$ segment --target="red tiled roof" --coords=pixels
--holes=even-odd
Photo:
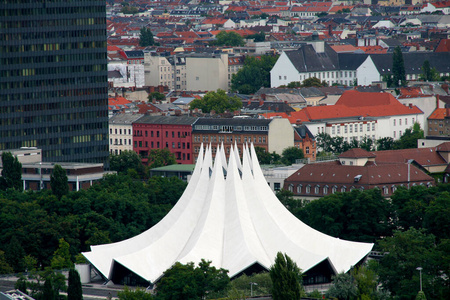
[[[368,163],[364,166],[346,165],[341,165],[339,161],[332,161],[334,162],[322,163],[308,164],[303,167],[294,173],[285,180],[285,184],[293,183],[310,184],[314,187],[315,184],[325,185],[326,184],[333,185],[335,184],[340,186],[345,185],[348,191],[352,186],[369,186],[382,188],[385,185],[390,187],[393,184],[400,185],[408,182],[408,164],[404,163],[375,163]],[[410,165],[410,182],[428,182],[435,183],[434,179],[413,165]],[[355,183],[355,177],[361,175],[359,181]]]
[[[360,148],[354,148],[347,151],[346,151],[338,156],[340,158],[373,158],[377,156],[372,153]]]
[[[445,108],[436,108],[428,118],[429,119],[444,120],[445,117],[448,117],[447,113],[447,109]]]
[[[435,52],[450,52],[450,39],[442,39],[439,43],[435,50]]]
[[[440,144],[436,147],[436,151],[445,152],[450,152],[450,142],[445,142],[441,144]]]
[[[387,163],[396,162],[406,162],[410,159],[412,159],[422,166],[442,165],[446,165],[447,163],[439,154],[433,146],[429,148],[421,148],[405,149],[395,150],[375,151],[374,153],[376,156],[376,162],[383,162]]]

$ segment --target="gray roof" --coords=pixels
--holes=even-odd
[[[298,50],[290,51],[285,52],[288,57],[291,61],[297,70],[302,73],[307,72],[334,70],[338,70],[338,57],[336,52],[329,46],[325,42],[324,49],[325,51],[322,53],[318,53],[314,50],[313,46],[309,44],[301,46]]]
[[[130,114],[124,113],[126,114],[117,114],[113,116],[109,119],[109,124],[126,125],[131,124],[143,116],[143,114]]]
[[[368,56],[368,54],[348,53],[339,53],[338,55],[339,65],[341,70],[355,70],[365,61]]]
[[[260,127],[263,126],[268,126],[272,120],[268,119],[242,118],[199,118],[195,123],[193,127],[193,132],[216,133],[222,131],[221,126],[232,126],[233,128],[232,132],[238,132],[255,133],[268,132],[265,130],[261,130]],[[198,129],[197,125],[209,125],[208,129]],[[251,128],[247,130],[246,126],[250,126]],[[260,128],[256,131],[254,127]],[[216,125],[218,127],[212,127]]]
[[[323,97],[327,95],[316,87],[307,87],[305,88],[301,88],[300,91],[301,95],[306,98],[311,97]]]
[[[194,124],[197,119],[196,117],[182,116],[151,116],[145,115],[132,123],[151,124],[171,124],[186,125],[190,125]]]
[[[430,66],[435,68],[440,73],[450,73],[450,52],[412,52],[410,53],[403,53],[404,65],[406,74],[422,74],[422,66],[425,60],[427,60],[430,62]],[[388,74],[392,73],[393,60],[393,56],[392,52],[387,54],[378,54],[370,55],[374,63],[381,75]]]

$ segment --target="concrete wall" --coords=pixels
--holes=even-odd
[[[268,149],[270,153],[275,152],[281,155],[283,150],[288,147],[294,147],[294,130],[288,119],[279,119],[274,119],[269,123],[268,142]]]
[[[186,89],[192,91],[216,91],[217,89],[228,90],[228,54],[221,54],[209,57],[186,57]]]
[[[278,59],[274,66],[270,72],[271,80],[271,88],[278,87],[281,85],[286,85],[291,82],[300,81],[299,74],[297,70],[293,65],[285,53],[284,51]]]

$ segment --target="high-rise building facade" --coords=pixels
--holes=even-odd
[[[28,147],[37,147],[43,149],[43,161],[56,161],[104,162],[108,156],[108,109],[107,80],[106,9],[104,0],[0,0],[0,150]]]

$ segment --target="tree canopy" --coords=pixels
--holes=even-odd
[[[80,279],[80,276],[77,270],[76,270],[72,268],[69,270],[68,283],[68,288],[67,293],[68,295],[67,300],[83,300],[82,287]]]
[[[22,166],[18,159],[11,154],[11,152],[2,152],[2,163],[3,169],[1,173],[2,177],[0,179],[0,189],[5,190],[8,188],[12,188],[20,191],[23,190],[22,175]]]
[[[208,294],[220,291],[224,289],[228,286],[230,280],[227,274],[229,271],[222,269],[217,269],[211,265],[211,261],[205,261],[203,258],[196,268],[193,263],[182,264],[177,262],[169,269],[165,271],[162,277],[157,284],[157,299],[203,299]]]
[[[405,71],[403,55],[400,47],[398,46],[394,49],[393,56],[393,64],[392,68],[393,74],[393,85],[396,86],[405,86],[406,84],[406,75]]]
[[[165,99],[165,95],[162,93],[156,91],[151,93],[148,96],[149,103],[150,101],[151,103],[153,99],[158,100],[156,101],[161,101]]]
[[[271,266],[269,273],[272,280],[273,287],[272,290],[272,296],[274,300],[295,300],[300,299],[303,293],[302,280],[302,275],[301,270],[296,264],[288,255],[278,252],[273,266]]]
[[[246,57],[243,66],[237,73],[232,76],[231,83],[231,87],[233,91],[237,91],[243,94],[252,94],[259,90],[262,87],[270,87],[270,72],[276,62],[278,58],[277,56],[263,55],[259,58],[251,56]]]
[[[123,150],[119,155],[111,154],[110,157],[110,166],[111,170],[116,171],[121,174],[126,174],[129,169],[134,169],[141,175],[144,171],[144,167],[141,160],[139,156],[135,151],[131,150]]]
[[[439,81],[440,79],[439,73],[433,66],[433,69],[430,65],[430,62],[427,60],[425,60],[422,66],[422,74],[420,75],[420,79],[424,81]]]
[[[60,165],[56,164],[55,163],[52,173],[50,177],[50,182],[52,193],[59,199],[60,199],[69,192],[68,178],[66,174],[66,170],[61,167]]]
[[[236,96],[228,96],[224,90],[219,89],[216,91],[211,91],[205,94],[205,96],[201,99],[195,99],[190,102],[190,109],[192,110],[196,108],[201,109],[205,113],[209,113],[214,110],[217,113],[223,113],[227,111],[231,112],[242,109],[242,101]]]
[[[245,43],[243,37],[241,36],[237,33],[233,31],[228,31],[230,32],[224,31],[220,31],[216,36],[216,40],[213,44],[220,46],[243,46]]]
[[[140,30],[140,34],[139,39],[140,37],[139,44],[141,47],[145,47],[155,45],[155,43],[153,35],[150,28],[146,27],[142,27]]]
[[[176,164],[176,159],[175,155],[166,148],[162,149],[154,149],[150,150],[148,158],[149,164],[149,168],[155,168],[169,165]]]
[[[286,165],[290,165],[295,163],[297,159],[301,159],[305,157],[304,156],[303,150],[296,147],[287,147],[289,148],[285,148],[282,152],[282,163]]]

